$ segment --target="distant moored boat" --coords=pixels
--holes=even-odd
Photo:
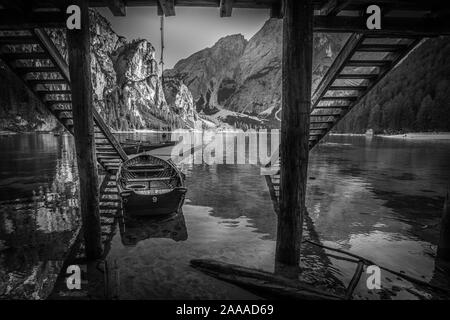
[[[179,142],[177,141],[168,141],[156,143],[151,143],[143,141],[139,141],[127,139],[125,142],[122,142],[123,148],[124,150],[128,155],[141,153],[164,147],[173,146]]]

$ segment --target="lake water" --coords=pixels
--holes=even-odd
[[[307,235],[316,241],[360,255],[381,265],[443,287],[450,287],[446,278],[441,275],[434,259],[445,192],[450,179],[450,142],[418,142],[378,138],[332,136],[314,149],[310,158],[307,205],[309,213]],[[113,238],[107,260],[114,267],[117,296],[122,299],[211,298],[253,298],[252,294],[204,275],[189,267],[189,260],[197,258],[209,258],[270,271],[274,271],[274,257],[276,233],[276,217],[265,180],[257,165],[205,164],[187,161],[182,165],[188,189],[182,216],[174,217],[158,224],[151,222],[136,223],[122,222]],[[78,226],[76,171],[72,138],[41,134],[0,137],[0,146],[3,151],[0,161],[0,297],[11,291],[11,282],[20,288],[20,279],[29,277],[39,268],[39,283],[50,283],[63,257],[62,250],[72,242],[71,236]],[[352,277],[356,264],[324,255],[329,252],[307,245],[303,247],[302,264],[307,271],[301,276],[326,286],[346,286]],[[382,273],[382,289],[375,293],[367,290],[364,275],[355,292],[355,298],[406,298],[431,297],[429,291],[388,273]],[[51,249],[56,238],[61,245],[59,250]],[[41,284],[40,295],[45,296],[45,286]]]

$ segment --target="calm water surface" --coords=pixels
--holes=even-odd
[[[44,298],[50,293],[68,250],[74,239],[75,232],[79,227],[79,198],[75,157],[72,140],[68,137],[57,137],[45,134],[28,134],[30,135],[0,136],[0,147],[2,151],[0,158],[0,298],[35,299]]]
[[[438,224],[442,209],[445,190],[450,180],[450,142],[415,142],[376,138],[333,136],[312,151],[309,170],[307,236],[326,245],[356,253],[379,264],[441,286],[448,286],[446,280],[440,276],[434,258],[438,235]],[[208,258],[273,271],[276,233],[276,218],[265,180],[255,165],[213,165],[184,163],[182,167],[187,177],[188,194],[183,210],[184,214],[156,225],[150,222],[133,223],[125,220],[113,239],[107,262],[114,266],[119,298],[252,298],[251,294],[203,275],[189,267],[189,260],[196,258]],[[76,175],[71,138],[48,135],[26,135],[0,138],[0,147],[6,152],[1,155],[0,205],[0,275],[4,278],[19,265],[18,247],[29,244],[27,254],[34,251],[35,263],[46,263],[60,259],[57,252],[46,253],[43,247],[50,247],[47,237],[38,241],[23,236],[24,225],[36,232],[60,237],[67,231],[72,231],[78,227]],[[325,256],[324,251],[312,246],[304,246],[302,264],[312,271],[310,280],[329,286],[346,286],[353,275],[356,264]],[[428,294],[425,290],[402,280],[391,274],[383,273],[382,284],[384,289],[373,295],[366,290],[364,275],[356,292],[356,298],[414,298]],[[56,200],[40,200],[37,207],[16,210],[17,204],[10,201],[19,197],[21,205],[27,199],[57,193]],[[28,266],[22,273],[29,274],[33,268]]]

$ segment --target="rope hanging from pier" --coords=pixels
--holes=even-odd
[[[164,15],[161,15],[160,20],[160,30],[161,48],[161,53],[160,60],[159,64],[161,65],[161,82],[164,83],[164,78],[163,74],[164,70]]]

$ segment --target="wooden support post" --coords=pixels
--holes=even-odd
[[[273,3],[270,12],[270,18],[282,19],[283,17],[283,1],[285,0],[278,0]]]
[[[231,17],[232,13],[233,6],[234,0],[220,0],[220,17]]]
[[[437,255],[438,259],[445,261],[450,261],[450,207],[449,190],[447,190],[444,206],[443,214],[441,222],[440,238],[438,246]]]
[[[126,16],[126,6],[124,0],[107,0],[106,3],[110,10],[114,16]]]
[[[281,160],[280,175],[280,211],[278,217],[276,256],[276,264],[297,267],[299,264],[303,217],[305,209],[305,202],[308,160],[309,154],[309,136],[311,96],[312,70],[313,28],[313,8],[311,0],[285,0],[284,8],[283,35],[283,64],[281,141],[280,156]]]
[[[163,13],[166,17],[171,16],[175,16],[175,4],[174,0],[158,0],[158,9],[158,16],[160,12],[159,10],[162,10]]]
[[[95,155],[95,147],[93,117],[92,89],[91,84],[90,54],[89,23],[88,0],[73,0],[72,3],[80,6],[81,12],[81,30],[67,30],[67,36],[69,59],[69,66],[72,94],[72,102],[74,130],[74,134],[77,157],[77,162],[80,185],[80,204],[86,252],[87,259],[95,259],[100,257],[102,253],[100,219],[98,205],[98,184],[97,167]]]

